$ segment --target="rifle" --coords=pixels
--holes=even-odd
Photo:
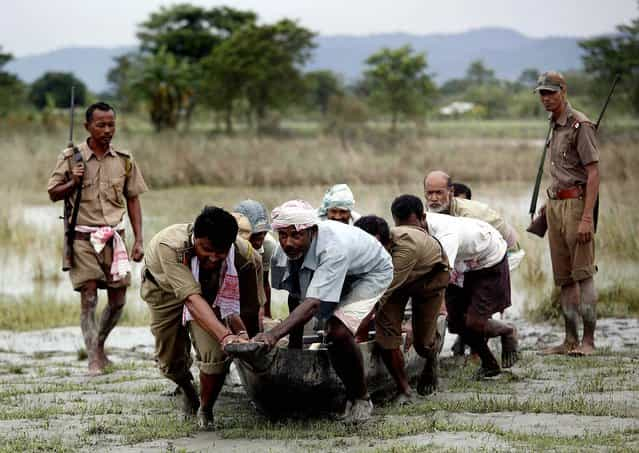
[[[543,171],[544,163],[552,129],[552,124],[549,128],[547,136],[544,144],[534,188],[529,211],[531,218],[531,225],[525,230],[540,237],[544,236],[547,229],[547,224],[545,212],[540,213],[535,219],[534,217]],[[617,84],[620,79],[620,74],[616,74],[606,99],[598,117],[597,121],[594,126],[597,132],[602,120]],[[595,233],[597,228],[599,207],[599,196],[597,195],[593,213],[594,227]]]
[[[75,232],[81,199],[83,176],[76,186],[73,204],[71,207],[71,200],[69,195],[65,196],[64,201],[64,210],[63,214],[64,230],[63,259],[62,270],[67,272],[74,266],[73,253],[73,249],[75,236]],[[72,84],[70,98],[70,121],[69,142],[67,148],[71,148],[73,152],[71,167],[72,168],[79,163],[83,163],[82,155],[73,141],[74,117],[74,87]]]

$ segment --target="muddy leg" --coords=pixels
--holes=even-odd
[[[518,354],[518,343],[515,329],[510,325],[501,321],[490,319],[486,323],[484,330],[484,336],[488,338],[497,337],[497,336],[501,337],[502,351],[502,368],[508,368],[512,367],[519,357]]]
[[[405,364],[403,354],[399,348],[393,349],[388,349],[380,348],[380,354],[383,361],[397,386],[398,393],[408,396],[411,394],[410,387],[405,369]]]
[[[100,317],[97,339],[96,350],[96,357],[103,367],[111,363],[107,357],[104,350],[105,342],[109,334],[117,324],[122,314],[125,303],[126,288],[108,288],[107,292],[108,296],[108,304],[104,309]]]
[[[563,343],[559,345],[545,349],[541,353],[542,355],[561,354],[566,354],[578,346],[579,343],[578,338],[577,328],[579,320],[579,292],[577,283],[572,283],[561,287],[560,298],[560,303],[565,324],[565,339]]]
[[[368,399],[368,395],[362,356],[351,332],[335,317],[331,317],[328,322],[328,332],[327,339],[329,342],[328,352],[331,363],[336,373],[343,383],[346,389],[346,395],[348,400],[362,399]]]
[[[197,414],[200,428],[207,430],[212,430],[214,426],[213,407],[220,393],[224,383],[226,375],[226,373],[218,374],[206,374],[200,371],[200,407]]]
[[[495,376],[501,372],[500,368],[494,356],[488,347],[486,335],[487,330],[496,336],[509,331],[503,323],[485,318],[480,316],[475,316],[471,313],[467,313],[466,316],[464,330],[462,333],[462,340],[471,347],[471,349],[479,355],[482,364],[476,374],[476,379],[481,379],[485,377]],[[509,328],[511,332],[513,328]]]
[[[86,282],[81,290],[81,328],[89,363],[89,374],[94,375],[103,373],[103,366],[100,365],[96,355],[96,351],[98,331],[95,318],[95,313],[98,300],[97,293],[97,283],[93,281]]]
[[[594,334],[596,326],[597,316],[596,308],[597,296],[593,278],[589,278],[579,282],[580,298],[579,310],[583,320],[583,337],[581,347],[575,348],[574,353],[581,355],[587,355],[592,354],[595,350]]]
[[[181,408],[184,416],[191,417],[196,414],[200,405],[199,397],[193,384],[191,372],[187,372],[186,374],[178,378],[173,378],[174,382],[179,386],[181,398]]]
[[[479,380],[485,377],[490,377],[498,375],[501,371],[501,370],[494,356],[488,347],[486,338],[479,334],[467,330],[462,334],[462,338],[465,343],[471,346],[475,352],[480,356],[481,364],[474,377]]]
[[[438,386],[438,353],[437,349],[434,345],[433,347],[422,351],[418,351],[419,354],[426,359],[424,366],[417,384],[417,392],[421,395],[429,395],[435,392]]]

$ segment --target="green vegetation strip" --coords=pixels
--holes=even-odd
[[[16,298],[0,294],[0,311],[2,315],[0,319],[0,330],[26,331],[78,325],[80,312],[79,298],[77,303],[41,298],[35,293],[30,297]],[[126,304],[122,317],[118,325],[125,326],[140,326],[149,325],[150,320],[147,307],[131,304]],[[105,303],[104,301],[98,308],[99,313]]]
[[[562,395],[555,398],[542,399],[534,397],[529,399],[519,399],[512,396],[499,398],[494,396],[482,397],[479,393],[460,400],[426,400],[413,405],[402,408],[383,408],[383,413],[398,415],[413,415],[417,413],[428,413],[434,411],[483,413],[508,412],[569,414],[597,416],[633,417],[633,415],[625,402],[603,401],[595,401],[582,395]]]
[[[33,437],[24,433],[17,437],[9,438],[0,437],[0,453],[33,452],[47,452],[64,453],[74,451],[74,449],[64,444],[60,438],[51,438]]]
[[[362,439],[394,439],[400,437],[438,431],[489,431],[493,429],[490,425],[469,425],[453,424],[431,417],[414,417],[404,420],[387,420],[377,417],[372,421],[359,425],[350,425],[330,420],[287,420],[274,422],[268,421],[250,424],[242,417],[228,417],[216,422],[216,429],[224,439],[258,439],[279,440],[314,439],[329,439],[337,437],[358,437]]]

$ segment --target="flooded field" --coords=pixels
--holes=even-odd
[[[43,194],[34,193],[9,206],[7,215],[10,229],[16,230],[13,237],[6,239],[0,255],[0,304],[20,302],[66,304],[76,308],[78,296],[73,291],[66,275],[59,270],[62,242],[61,204],[52,205]],[[549,255],[546,239],[540,239],[524,232],[529,219],[527,214],[531,190],[528,184],[509,182],[490,184],[478,183],[472,185],[474,198],[488,204],[501,212],[518,231],[526,256],[520,269],[513,274],[513,308],[507,312],[510,317],[520,318],[527,308],[533,307],[551,292],[552,288]],[[303,198],[319,206],[325,186],[309,186],[280,189],[256,187],[240,188],[223,188],[196,186],[191,187],[156,190],[144,195],[142,199],[144,218],[144,234],[146,242],[159,230],[172,223],[192,221],[204,204],[216,204],[230,209],[237,202],[250,197],[261,199],[269,209],[289,198]],[[621,284],[625,286],[637,285],[639,270],[637,262],[625,255],[620,243],[613,248],[606,241],[615,229],[631,229],[635,214],[623,211],[624,207],[615,198],[617,193],[624,191],[624,185],[602,190],[602,217],[598,250],[599,271],[597,282],[600,289]],[[356,210],[362,214],[374,213],[390,219],[389,207],[394,197],[403,193],[422,194],[422,185],[418,183],[403,185],[351,185],[356,197]],[[128,324],[145,323],[145,308],[138,295],[140,264],[133,263],[134,278],[127,297]],[[275,293],[275,305],[286,300],[284,295]],[[639,205],[635,200],[627,200],[633,205]],[[10,327],[2,323],[0,318],[0,327]],[[15,326],[21,330],[29,326]],[[129,229],[128,239],[133,237]]]

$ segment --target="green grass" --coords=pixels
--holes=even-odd
[[[187,437],[193,434],[198,430],[194,420],[184,420],[180,417],[175,416],[146,416],[138,417],[133,420],[128,419],[118,420],[101,428],[112,434],[123,436],[124,440],[127,444],[134,444],[157,439],[169,439],[183,437]]]
[[[391,439],[423,433],[441,431],[484,431],[491,428],[483,425],[471,425],[451,424],[437,418],[425,416],[402,419],[383,419],[377,417],[366,423],[358,425],[348,425],[330,420],[313,419],[307,420],[288,419],[283,421],[274,422],[265,420],[250,426],[238,418],[226,418],[216,423],[216,428],[222,437],[228,439],[258,439],[281,440],[298,440],[305,439],[326,440],[337,437],[348,437],[355,436],[361,439]]]
[[[598,290],[597,313],[599,318],[613,317],[616,318],[635,318],[639,317],[639,287],[630,286],[626,283],[613,282],[611,286]],[[526,315],[529,320],[536,322],[552,320],[557,322],[561,320],[561,312],[558,300],[558,293],[556,289],[549,290],[550,295],[542,298],[541,302],[535,305],[531,305],[527,306]]]
[[[28,296],[16,298],[0,294],[0,310],[2,314],[0,318],[0,329],[7,329],[17,331],[34,330],[78,325],[80,317],[80,306],[78,293],[76,303],[52,299],[44,299]],[[148,311],[145,306],[138,304],[126,304],[124,310],[123,315],[118,325],[129,326],[149,325],[150,319]],[[102,301],[98,306],[95,314],[99,315],[106,302]],[[82,360],[82,351],[78,351],[78,360]]]
[[[20,374],[18,375],[24,374],[24,369],[22,366],[18,365],[11,365],[8,370],[9,373],[14,374]]]
[[[554,413],[600,416],[633,417],[630,409],[624,404],[620,404],[613,401],[597,401],[596,403],[592,400],[581,395],[563,395],[561,399],[549,398],[519,398],[515,395],[495,395],[485,396],[480,392],[460,400],[428,400],[403,408],[388,408],[383,411],[388,414],[403,415],[410,415],[416,413],[428,413],[434,411],[459,412],[468,412],[482,414],[496,412]]]
[[[592,434],[588,434],[584,436],[555,436],[539,434],[533,434],[510,432],[501,432],[499,436],[510,443],[531,451],[546,451],[549,449],[557,449],[557,451],[572,451],[576,452],[597,451],[631,452],[636,451],[636,445],[639,440],[639,430],[635,429],[628,429],[610,433]],[[635,447],[628,446],[629,442],[635,442]]]
[[[33,452],[47,452],[64,453],[74,451],[74,449],[65,445],[60,438],[48,438],[33,436],[23,433],[16,437],[8,438],[9,437],[4,438],[0,436],[0,453]]]

